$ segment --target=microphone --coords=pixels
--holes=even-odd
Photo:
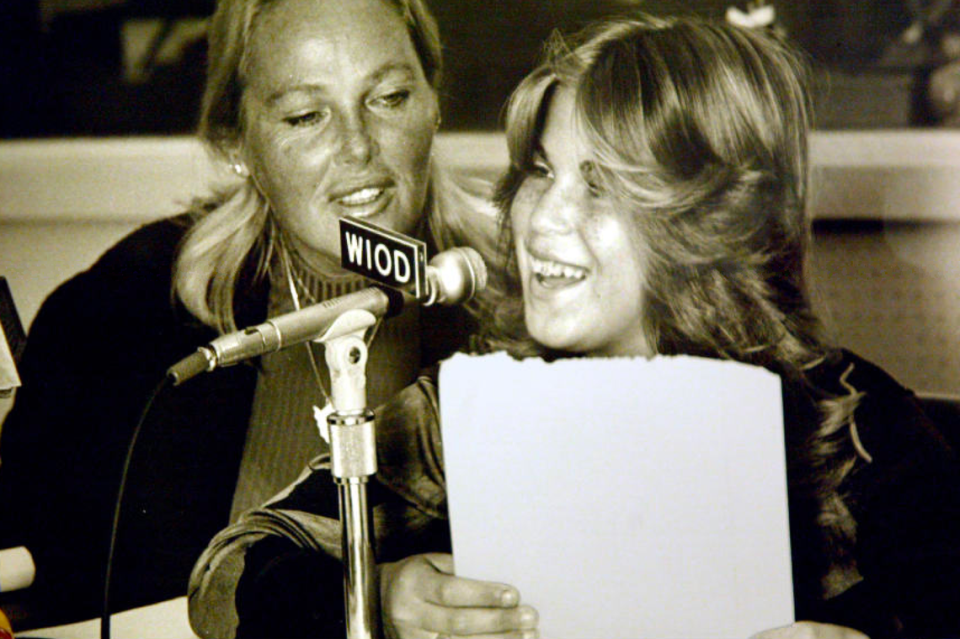
[[[389,317],[398,314],[411,299],[427,307],[436,303],[443,305],[457,305],[467,302],[486,286],[487,270],[484,261],[476,250],[468,247],[456,247],[437,254],[426,267],[426,293],[419,299],[399,290],[377,285],[278,316],[263,323],[218,337],[168,369],[167,374],[176,386],[202,373],[320,337],[345,311],[357,309],[366,310],[378,317]]]

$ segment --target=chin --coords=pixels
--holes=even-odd
[[[531,326],[529,322],[526,327],[530,335],[538,344],[555,351],[564,351],[572,353],[582,352],[578,347],[581,341],[576,336],[572,336],[563,331],[551,330],[544,330],[538,326]]]

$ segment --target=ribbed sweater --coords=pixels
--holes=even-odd
[[[308,461],[329,448],[319,434],[313,414],[313,406],[322,407],[325,402],[306,349],[311,348],[326,392],[330,394],[330,381],[322,344],[304,344],[263,356],[256,386],[249,429],[247,433],[236,490],[231,511],[231,522],[248,509],[259,506],[295,480]],[[420,349],[417,306],[410,306],[399,316],[383,321],[374,334],[366,367],[368,407],[375,408],[414,381],[417,375]],[[307,295],[298,288],[301,307],[357,291],[370,284],[359,276],[329,282],[302,269],[297,269],[298,281],[308,289]],[[295,310],[283,268],[271,268],[268,318]]]

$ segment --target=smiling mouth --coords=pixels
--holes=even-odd
[[[530,261],[531,270],[537,282],[547,288],[557,288],[572,285],[583,281],[587,275],[587,269],[551,260],[543,260],[530,256]]]
[[[341,205],[351,207],[357,207],[366,205],[374,202],[383,195],[386,190],[384,187],[364,187],[351,192],[341,197],[335,198],[335,202]]]

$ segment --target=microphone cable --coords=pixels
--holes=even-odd
[[[103,604],[101,614],[100,639],[110,639],[111,633],[111,619],[110,604],[113,564],[123,500],[130,466],[137,441],[143,426],[156,398],[171,381],[169,377],[165,375],[163,379],[152,391],[143,409],[135,426],[125,454],[111,526],[110,536],[104,574]]]

